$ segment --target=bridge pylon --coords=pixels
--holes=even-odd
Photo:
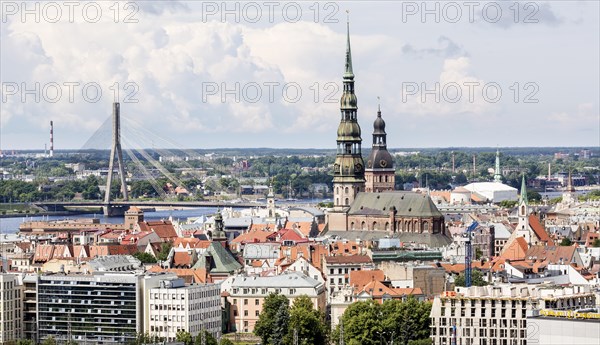
[[[115,157],[117,158],[118,168],[118,173],[120,178],[122,195],[124,201],[128,201],[128,192],[126,183],[125,170],[121,145],[120,128],[120,104],[117,102],[113,103],[112,122],[112,141],[107,180],[104,202],[104,214],[108,216],[117,215],[123,213],[122,207],[116,207],[116,205],[111,205],[111,188],[113,177],[115,161]]]

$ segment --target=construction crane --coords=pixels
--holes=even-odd
[[[474,237],[474,231],[479,224],[475,220],[465,231],[463,235],[465,239],[465,287],[471,287],[472,283],[472,241]]]

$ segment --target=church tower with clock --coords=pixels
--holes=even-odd
[[[393,191],[395,188],[395,175],[394,162],[393,158],[387,150],[385,126],[385,121],[382,119],[380,106],[374,124],[372,149],[367,162],[365,177],[366,182],[365,191],[379,193],[377,192]]]
[[[337,149],[333,175],[334,203],[334,207],[339,208],[349,207],[354,200],[357,194],[365,190],[365,169],[361,149],[361,130],[357,120],[357,100],[354,90],[354,78],[351,55],[349,29],[349,22],[347,25],[347,40],[345,70],[343,77],[343,91],[340,102],[341,118],[337,133]]]

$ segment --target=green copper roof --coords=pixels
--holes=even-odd
[[[348,213],[350,215],[362,215],[385,216],[389,215],[392,207],[395,208],[398,216],[411,217],[443,217],[443,215],[437,208],[434,203],[428,195],[420,193],[399,191],[392,192],[370,193],[359,193],[353,203]]]
[[[232,254],[225,249],[222,245],[216,242],[212,242],[209,246],[204,253],[198,260],[192,268],[194,269],[205,268],[206,266],[206,256],[212,256],[210,273],[232,273],[236,271],[242,267],[240,263],[236,261]]]
[[[347,41],[346,56],[345,69],[344,78],[352,78],[354,77],[352,65],[351,50],[350,44],[349,25],[349,21],[347,24]]]
[[[525,202],[525,204],[528,204],[528,202],[526,186],[525,174],[524,173],[522,177],[521,194],[521,200]]]

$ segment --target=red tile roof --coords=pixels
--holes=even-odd
[[[536,235],[540,240],[540,241],[545,243],[548,245],[555,245],[555,244],[546,231],[535,215],[531,214],[530,216],[529,214],[529,224],[532,229]]]
[[[176,274],[179,277],[184,279],[186,283],[193,283],[202,284],[206,282],[206,269],[175,268],[164,269],[157,265],[155,265],[148,269],[149,272],[168,272]]]
[[[325,260],[327,264],[362,264],[373,263],[372,259],[368,256],[364,255],[352,255],[348,256],[329,256],[325,257]]]
[[[177,238],[178,236],[171,222],[167,220],[162,220],[160,221],[146,221],[138,223],[140,231],[153,231],[164,241],[171,241]]]
[[[383,281],[385,278],[385,273],[381,270],[377,269],[375,270],[356,270],[350,272],[349,280],[349,284],[357,290],[361,291],[368,284],[373,281]]]
[[[241,234],[231,241],[233,243],[238,243],[242,244],[249,243],[258,243],[267,242],[267,238],[271,235],[275,233],[275,232],[260,230],[251,230],[247,232],[242,234]]]

